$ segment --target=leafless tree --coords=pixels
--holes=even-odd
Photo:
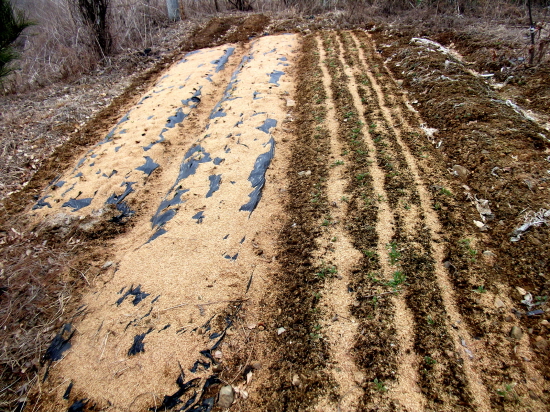
[[[240,11],[252,11],[253,9],[251,2],[252,1],[246,0],[228,0],[228,3],[236,9]]]
[[[110,6],[110,0],[68,0],[73,17],[77,23],[86,30],[90,39],[90,46],[100,55],[105,56],[110,54],[112,46],[112,36],[109,27],[108,17]]]

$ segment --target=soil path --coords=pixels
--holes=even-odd
[[[51,364],[48,380],[37,394],[52,411],[83,400],[101,410],[212,410],[221,385],[233,385],[236,410],[388,411],[515,410],[520,403],[530,410],[545,411],[548,385],[544,377],[544,364],[525,336],[510,336],[507,325],[498,327],[507,334],[481,334],[477,321],[498,330],[493,303],[498,296],[477,285],[495,261],[488,258],[479,263],[473,258],[485,240],[468,226],[465,218],[479,198],[470,196],[461,204],[457,193],[471,188],[457,183],[438,151],[440,146],[393,77],[370,34],[364,31],[321,31],[307,36],[289,35],[266,36],[244,43],[197,50],[173,66],[87,155],[50,184],[31,212],[36,220],[57,228],[60,221],[80,221],[89,226],[109,218],[111,223],[134,225],[111,243],[112,259],[103,266],[108,275],[81,275],[89,285],[74,323],[66,329],[71,345],[61,361]],[[511,286],[500,280],[501,298],[512,307]],[[500,355],[517,360],[506,365]],[[69,383],[73,393],[64,398]]]

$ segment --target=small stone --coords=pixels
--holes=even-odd
[[[249,397],[248,392],[241,387],[234,387],[234,389],[236,396],[240,397],[245,400]]]
[[[252,368],[256,370],[260,370],[262,368],[262,364],[258,361],[252,361],[251,364],[250,364]]]
[[[281,327],[277,329],[277,334],[280,335],[284,333],[285,331],[286,333],[286,329],[283,327]]]
[[[514,339],[519,340],[522,338],[523,334],[523,332],[521,328],[517,326],[513,326],[510,332],[510,337]]]
[[[401,86],[402,88],[404,81],[400,79],[398,81],[397,79],[397,84],[400,88]]]
[[[548,326],[549,324],[548,320],[545,319],[540,322],[542,326],[543,325]]]
[[[452,169],[454,175],[462,179],[466,179],[469,174],[469,172],[467,169],[460,165],[454,165]]]
[[[107,261],[102,267],[102,269],[106,269],[113,265],[113,262],[111,261]]]
[[[286,103],[287,107],[294,107],[296,104],[294,100],[290,99],[286,99]]]
[[[221,388],[218,397],[218,401],[217,403],[219,407],[225,409],[230,408],[234,401],[234,391],[232,386],[230,385],[226,385]]]
[[[257,324],[256,323],[252,323],[247,325],[248,329],[252,329],[251,330],[256,328],[257,326]]]
[[[508,322],[513,322],[514,320],[514,318],[512,316],[508,315],[507,317],[506,315],[505,321]]]
[[[480,221],[474,220],[473,219],[474,224],[480,229],[482,230],[487,228],[486,227],[484,223]]]
[[[540,339],[535,342],[535,347],[539,349],[540,350],[545,351],[548,347],[549,345],[548,341],[543,338],[539,336]]]
[[[501,308],[505,307],[505,305],[504,303],[500,298],[496,297],[495,300],[494,304],[496,308]]]
[[[518,292],[522,297],[528,293],[524,290],[524,289],[520,287],[516,287],[516,289]]]
[[[223,355],[221,351],[217,350],[217,352],[216,350],[213,356],[216,359],[221,359]]]
[[[483,252],[483,255],[487,257],[496,257],[496,254],[491,251],[488,250]]]
[[[292,378],[292,385],[295,386],[300,386],[301,384],[301,380],[298,374],[294,374]]]

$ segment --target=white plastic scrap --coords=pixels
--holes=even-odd
[[[431,40],[422,38],[412,38],[410,42],[410,43],[414,43],[422,45],[427,47],[430,48],[430,47],[442,53],[450,56],[456,59],[460,60],[459,56],[455,53],[453,52],[449,49],[441,45],[441,44]]]
[[[490,220],[494,218],[494,216],[489,206],[489,200],[483,199],[477,199],[477,196],[474,196],[476,208],[481,217],[484,223],[488,218]]]
[[[457,79],[453,79],[447,76],[443,75],[441,75],[440,78],[441,80],[445,80],[453,82],[458,81]]]
[[[467,346],[467,344],[465,340],[461,338],[461,343],[464,348],[464,350],[468,355],[471,358],[469,359],[474,359],[474,357],[473,353]]]
[[[531,227],[537,227],[543,224],[548,224],[548,220],[550,219],[550,210],[541,209],[537,212],[530,211],[526,213],[524,220],[524,224],[518,228],[513,231],[512,236],[510,240],[513,242],[519,241],[522,235]]]
[[[510,100],[509,99],[505,101],[505,104],[510,107],[517,113],[521,115],[527,119],[531,121],[536,122],[536,120],[533,116],[529,115],[526,111],[522,109],[516,104]]]
[[[483,199],[478,199],[477,195],[473,195],[468,191],[466,194],[468,200],[469,200],[475,205],[476,209],[480,215],[482,221],[478,221],[474,220],[474,224],[481,230],[487,230],[486,222],[495,218],[489,206],[489,200]]]
[[[431,128],[429,127],[425,124],[421,124],[420,127],[424,132],[428,138],[429,141],[433,144],[435,144],[434,134],[438,132],[439,130],[435,128]]]
[[[524,300],[520,301],[525,305],[526,305],[529,310],[536,305],[533,302],[533,298],[531,294],[532,293],[528,293],[524,295]]]

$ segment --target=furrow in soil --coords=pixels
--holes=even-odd
[[[445,362],[455,365],[454,370],[459,373],[451,378],[459,380],[462,385],[468,384],[467,391],[456,392],[456,396],[462,397],[465,401],[474,402],[479,410],[489,410],[489,399],[486,389],[481,383],[481,378],[478,372],[478,367],[470,358],[468,352],[464,350],[463,345],[473,345],[473,340],[463,323],[453,294],[448,272],[443,265],[444,257],[444,248],[439,235],[441,228],[436,214],[431,206],[432,201],[420,177],[416,163],[408,148],[401,137],[401,128],[407,131],[411,129],[397,110],[392,110],[392,102],[395,98],[390,89],[382,90],[381,84],[387,83],[387,78],[369,69],[373,65],[372,60],[368,64],[365,54],[372,53],[372,48],[360,43],[356,35],[352,34],[354,45],[359,49],[359,56],[364,68],[371,89],[370,93],[380,109],[377,117],[391,129],[391,139],[394,150],[399,156],[403,165],[403,172],[410,176],[417,193],[421,215],[421,219],[416,224],[419,229],[415,238],[423,251],[427,262],[431,261],[430,270],[432,279],[440,294],[443,305],[441,317],[447,338],[448,353],[440,353]],[[456,358],[451,349],[458,353],[465,365],[463,369],[457,367]],[[415,305],[419,298],[419,294],[408,295],[410,304]],[[432,355],[428,353],[425,357],[425,362],[437,364],[437,360],[432,360]],[[431,316],[431,320],[427,320],[428,325],[435,321],[432,314],[426,313],[425,317]],[[426,308],[428,312],[435,310],[434,305],[427,304]],[[472,394],[474,398],[468,399],[468,392]],[[419,346],[426,348],[430,346],[425,346],[419,342]],[[467,377],[467,384],[463,379]],[[454,349],[450,347],[453,342]],[[449,322],[453,325],[451,329]]]
[[[364,306],[363,299],[368,299],[368,304],[357,313],[364,311],[362,318],[367,318],[367,324],[363,326],[370,328],[375,327],[386,330],[380,336],[387,339],[375,343],[384,347],[374,349],[375,359],[381,361],[386,354],[386,362],[399,355],[400,361],[414,362],[413,358],[400,355],[410,343],[411,337],[406,335],[408,329],[401,326],[410,322],[409,312],[399,299],[391,296],[398,293],[401,285],[392,283],[398,271],[390,265],[388,247],[393,236],[393,218],[389,203],[383,201],[388,198],[384,184],[384,176],[376,161],[378,151],[373,142],[363,114],[361,99],[358,94],[355,80],[346,69],[339,40],[333,34],[325,42],[328,51],[333,51],[333,58],[326,62],[332,73],[337,97],[339,118],[342,125],[350,124],[351,134],[345,137],[355,157],[351,178],[356,180],[358,184],[355,188],[357,210],[359,215],[372,208],[371,217],[376,238],[365,244],[363,235],[352,229],[356,240],[366,257],[360,270],[351,289],[357,291],[358,307]],[[409,373],[399,374],[400,366],[389,364],[383,365],[372,362],[373,348],[367,350],[365,346],[373,344],[360,336],[356,346],[359,365],[364,351],[370,352],[370,365],[362,365],[366,370],[367,378],[364,385],[368,388],[362,400],[362,407],[366,407],[373,402],[382,402],[389,408],[400,408],[422,410],[422,403],[416,383]],[[368,322],[374,312],[381,316],[374,322]],[[415,370],[410,363],[401,368],[405,371]],[[360,171],[362,164],[357,160],[363,160],[367,167]],[[390,397],[382,396],[390,388]],[[365,335],[366,329],[362,329],[360,333]],[[352,180],[351,187],[356,184]],[[395,336],[387,336],[388,332]],[[364,276],[370,281],[365,282]]]
[[[501,283],[501,272],[495,271],[497,267],[490,251],[486,251],[481,261],[476,260],[477,248],[487,241],[485,236],[478,235],[479,231],[472,231],[467,222],[480,217],[475,210],[475,196],[470,194],[476,190],[466,186],[459,187],[442,176],[447,174],[445,160],[437,150],[443,141],[432,136],[435,129],[425,128],[424,121],[404,96],[394,100],[391,114],[393,120],[402,124],[402,138],[410,147],[406,154],[416,161],[416,174],[420,173],[435,187],[455,187],[454,194],[465,190],[467,204],[471,205],[474,213],[464,210],[455,199],[437,193],[432,201],[436,206],[437,212],[442,215],[444,224],[435,222],[441,229],[440,243],[436,244],[440,256],[444,257],[447,264],[455,258],[455,264],[447,269],[440,266],[439,270],[447,273],[452,270],[452,276],[447,278],[454,287],[456,294],[463,295],[458,301],[455,297],[456,309],[465,322],[457,325],[460,336],[464,336],[464,328],[474,340],[461,339],[471,364],[485,384],[485,394],[480,384],[475,390],[479,399],[485,398],[484,404],[487,408],[490,402],[493,408],[502,407],[506,398],[502,393],[507,393],[510,381],[521,381],[521,386],[514,389],[515,393],[521,393],[533,410],[545,410],[541,403],[544,398],[544,390],[540,383],[544,381],[542,373],[536,362],[517,361],[510,363],[508,359],[532,359],[537,356],[525,338],[513,346],[502,336],[503,330],[498,326],[500,321],[493,302],[506,299],[503,294],[513,295],[518,292],[505,283]],[[370,34],[358,30],[355,35],[365,40],[364,44],[370,51],[368,56],[376,76],[388,77],[393,80],[380,84],[384,96],[398,96],[397,89],[391,73],[383,59],[375,52],[376,48]],[[501,292],[495,295],[480,285],[493,285]],[[519,328],[520,322],[509,317],[509,322]],[[424,133],[420,132],[419,124],[423,127]],[[431,195],[424,191],[426,199]],[[477,298],[482,292],[484,299]],[[433,218],[438,219],[434,209]],[[523,376],[532,377],[525,380]],[[429,159],[425,152],[430,153]],[[507,335],[510,329],[504,331]],[[430,147],[426,150],[427,142]]]
[[[296,137],[292,144],[288,175],[288,193],[285,209],[286,218],[280,234],[280,251],[277,257],[282,269],[274,276],[276,287],[266,296],[266,301],[271,303],[263,309],[272,313],[274,331],[265,336],[266,358],[272,359],[258,387],[258,396],[252,400],[258,410],[313,410],[320,401],[331,405],[338,402],[338,393],[334,379],[327,366],[331,361],[328,341],[322,337],[320,326],[323,321],[320,305],[326,278],[316,275],[325,268],[315,257],[319,255],[317,239],[323,235],[319,221],[329,213],[326,182],[329,174],[330,133],[323,121],[326,116],[326,93],[324,89],[315,38],[311,35],[302,38],[301,55],[297,62],[295,76],[298,80],[295,97],[295,110],[291,112],[290,125]]]
[[[383,128],[384,124],[377,124],[373,123],[367,112],[360,112],[359,120],[368,128],[368,137],[373,148],[374,159],[371,161],[378,166],[378,174],[383,177],[383,199],[391,210],[394,227],[391,238],[381,245],[385,263],[384,268],[387,274],[385,279],[387,285],[391,287],[398,293],[405,284],[406,279],[400,260],[401,248],[406,248],[407,244],[397,244],[396,239],[400,236],[406,241],[407,237],[397,233],[410,228],[402,227],[403,217],[414,221],[414,209],[400,209],[401,204],[411,204],[415,193],[406,193],[403,188],[407,186],[409,182],[402,182],[396,187],[397,177],[400,173],[398,164],[393,165],[394,154],[389,151],[385,142],[380,141],[382,135],[377,127]],[[400,361],[397,367],[397,383],[390,391],[390,395],[396,400],[397,407],[407,410],[423,410],[426,404],[418,384],[419,380],[418,371],[420,360],[413,347],[414,335],[414,319],[411,311],[407,305],[403,295],[397,293],[392,298],[395,308],[394,320],[400,347],[399,351]],[[352,57],[351,51],[355,49],[354,45],[349,44],[347,37],[341,33],[337,40],[341,48],[340,63],[345,74],[349,79],[350,86],[356,107],[363,109],[367,102],[364,96],[360,95],[361,88],[357,74],[357,65]],[[396,195],[397,190],[402,196]]]
[[[347,196],[345,167],[348,157],[342,154],[343,146],[339,139],[339,126],[333,100],[330,75],[325,65],[326,53],[319,38],[317,38],[317,48],[320,54],[321,66],[327,106],[325,122],[330,134],[330,155],[328,161],[330,168],[327,183],[327,200],[329,204],[329,212],[319,223],[323,229],[323,236],[319,238],[319,260],[323,262],[323,267],[317,275],[328,278],[319,304],[324,308],[324,327],[318,332],[330,342],[331,356],[330,370],[339,386],[339,396],[338,405],[324,405],[321,410],[356,410],[363,391],[360,385],[363,379],[362,374],[356,366],[352,351],[357,328],[357,323],[350,311],[352,300],[348,286],[352,272],[361,258],[361,252],[354,248],[348,232],[344,229],[347,223],[348,205],[344,200]]]

